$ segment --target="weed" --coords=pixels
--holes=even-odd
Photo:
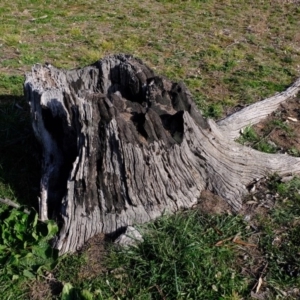
[[[258,143],[254,145],[254,149],[256,149],[262,152],[269,153],[276,153],[278,148],[277,147],[275,143],[268,141],[266,141],[262,139]]]
[[[252,126],[249,126],[245,128],[241,134],[241,135],[237,141],[242,144],[246,144],[247,142],[252,143],[258,142],[259,139],[258,136],[254,130]]]
[[[271,123],[266,125],[266,130],[272,131],[271,130],[275,129],[273,128],[279,128],[283,130],[284,131],[290,135],[288,136],[292,136],[293,132],[293,130],[289,125],[286,121],[285,123],[282,119],[274,119],[270,122]]]
[[[221,117],[223,112],[223,108],[222,105],[218,104],[212,104],[207,106],[206,106],[203,111],[203,115],[210,118],[217,119]]]
[[[53,268],[57,258],[57,252],[51,248],[49,241],[57,231],[57,227],[53,221],[46,224],[39,224],[37,212],[32,211],[29,215],[19,210],[15,209],[11,210],[1,205],[0,210],[0,215],[2,222],[0,228],[0,269],[1,277],[0,282],[2,289],[2,298],[9,299],[13,296],[19,296],[15,293],[23,294],[25,291],[10,288],[12,280],[15,286],[21,286],[25,279],[34,279],[37,274],[42,274],[43,270],[48,270]]]
[[[288,149],[288,154],[294,156],[299,157],[300,155],[300,151],[295,147],[291,147],[293,148]]]
[[[263,136],[262,138],[258,136],[258,135],[255,131],[252,126],[247,126],[243,131],[237,141],[238,142],[244,145],[250,146],[255,149],[262,152],[269,153],[276,153],[277,151],[277,147],[273,142],[267,141]]]

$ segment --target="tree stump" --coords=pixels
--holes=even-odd
[[[275,172],[282,175],[300,173],[300,159],[283,154],[265,154],[241,145],[234,141],[242,128],[258,122],[277,108],[279,104],[298,93],[300,84],[300,78],[284,92],[239,111],[216,123],[212,120],[203,118],[193,101],[191,95],[183,83],[176,83],[157,75],[140,60],[128,55],[121,54],[107,57],[81,69],[69,70],[62,70],[49,65],[35,65],[30,73],[26,74],[25,93],[30,104],[34,131],[43,148],[42,173],[39,202],[41,220],[54,219],[59,225],[60,231],[53,245],[62,253],[76,251],[90,238],[99,233],[113,233],[129,225],[150,221],[166,212],[170,213],[189,208],[196,204],[202,191],[207,189],[222,197],[238,212],[241,207],[243,198],[248,192],[247,186],[253,181]]]

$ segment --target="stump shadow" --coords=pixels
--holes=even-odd
[[[9,197],[23,205],[38,209],[38,200],[40,173],[40,157],[41,149],[34,135],[30,120],[30,108],[24,96],[12,95],[0,95],[0,198]]]

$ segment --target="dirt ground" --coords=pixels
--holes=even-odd
[[[80,255],[84,255],[86,258],[85,263],[81,267],[77,275],[77,277],[84,279],[90,279],[101,274],[106,271],[104,260],[106,256],[107,252],[107,245],[112,242],[103,234],[99,234],[90,239],[86,245],[76,254]],[[30,288],[30,299],[33,300],[44,300],[52,299],[56,296],[59,296],[62,291],[63,287],[63,283],[56,279],[56,272],[55,268],[52,272],[48,272],[43,276],[36,280]]]
[[[279,109],[270,115],[267,119],[253,127],[259,136],[263,136],[274,143],[278,146],[278,152],[283,153],[287,153],[291,154],[291,149],[298,150],[296,151],[300,152],[300,97],[293,98],[283,104],[280,105]]]

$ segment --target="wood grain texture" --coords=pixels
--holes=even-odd
[[[296,96],[300,91],[300,77],[286,90],[262,101],[253,104],[233,114],[218,122],[220,129],[225,132],[231,140],[236,139],[240,134],[241,130],[248,126],[254,125],[258,123],[264,119],[273,112],[278,109],[279,105],[289,99]]]
[[[217,124],[213,121],[204,119],[195,105],[189,92],[182,83],[174,83],[165,78],[158,76],[138,59],[125,55],[116,55],[107,57],[86,68],[71,70],[61,70],[51,66],[35,65],[30,73],[26,74],[25,92],[31,106],[32,122],[35,134],[43,146],[43,159],[40,200],[40,216],[41,220],[55,219],[60,227],[60,232],[53,245],[62,253],[76,251],[91,237],[101,232],[111,234],[119,231],[130,225],[149,221],[165,213],[173,213],[181,209],[187,209],[196,204],[203,190],[208,189],[225,199],[236,211],[240,209],[244,195],[248,193],[247,185],[255,180],[275,171],[280,174],[299,173],[300,167],[300,160],[290,156],[265,154],[238,144],[233,141],[236,132],[242,125],[239,115],[246,119],[244,110]],[[270,111],[270,100],[259,106],[260,112],[267,105],[266,112]],[[255,114],[256,109],[254,105],[250,110],[250,114]]]

